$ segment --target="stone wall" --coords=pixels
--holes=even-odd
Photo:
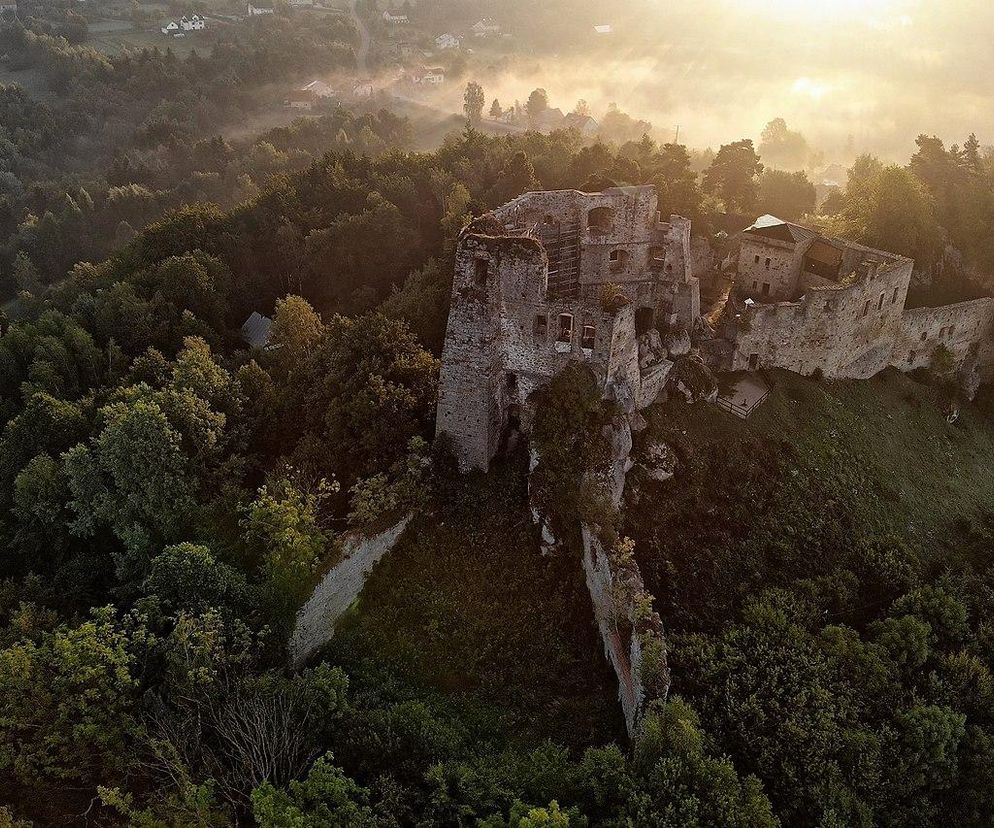
[[[967,385],[990,381],[994,376],[994,298],[984,298],[940,307],[911,309],[904,312],[899,332],[892,351],[892,364],[904,371],[932,367],[936,352],[941,346],[948,350],[957,369],[972,376],[961,377]]]
[[[654,187],[639,187],[590,194],[571,191],[528,193],[467,227],[459,238],[440,380],[437,431],[450,437],[462,470],[487,469],[510,426],[529,431],[532,393],[557,375],[571,360],[589,363],[605,394],[614,393],[642,407],[654,401],[666,380],[665,355],[641,354],[638,333],[646,322],[638,314],[648,309],[650,323],[658,302],[679,319],[697,320],[700,310],[698,281],[690,276],[690,222],[675,216],[668,224],[658,220]],[[630,304],[606,310],[601,301],[602,288],[611,281],[624,288]],[[569,289],[568,268],[576,268],[577,290]],[[563,241],[564,226],[575,239]]]
[[[451,436],[462,469],[487,468],[512,417],[527,428],[530,395],[556,375],[571,361],[587,361],[605,391],[609,383],[624,381],[639,384],[638,347],[631,305],[609,313],[598,305],[574,299],[550,299],[547,293],[546,253],[535,239],[484,235],[471,227],[460,240],[440,378],[437,431]]]
[[[393,526],[374,536],[368,537],[357,535],[346,538],[343,547],[343,558],[322,579],[308,600],[298,613],[289,648],[292,665],[298,667],[332,637],[336,622],[358,598],[373,567],[393,548],[404,532],[410,520],[409,514]]]
[[[553,270],[557,270],[561,253],[573,273],[577,296],[595,302],[604,283],[621,284],[635,306],[649,308],[656,314],[673,314],[675,295],[682,284],[684,291],[698,290],[698,280],[692,275],[691,224],[688,219],[673,215],[664,223],[658,211],[658,199],[654,186],[616,188],[600,193],[585,193],[573,190],[526,193],[495,211],[494,217],[506,226],[520,232],[529,232],[549,247]],[[699,312],[699,294],[696,303],[687,300],[678,307],[681,313]],[[692,329],[698,318],[679,316],[676,323]]]
[[[902,314],[913,267],[911,259],[893,257],[892,261],[871,269],[851,284],[809,288],[800,301],[752,305],[741,310],[731,336],[734,346],[728,370],[739,370],[758,367],[777,367],[808,375],[819,369],[828,377],[869,378],[890,364],[895,342],[902,329]]]
[[[760,297],[784,301],[792,299],[796,290],[802,255],[797,249],[800,245],[766,238],[758,239],[743,235],[741,240],[735,290],[741,295]]]
[[[618,695],[631,739],[639,738],[647,705],[653,700],[666,698],[670,682],[662,623],[657,613],[651,609],[652,598],[646,591],[637,566],[633,561],[619,561],[611,551],[607,551],[593,530],[583,526],[583,567],[606,657],[618,680]]]

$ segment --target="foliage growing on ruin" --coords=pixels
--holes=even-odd
[[[630,300],[622,287],[616,283],[608,282],[601,287],[600,294],[600,303],[603,310],[607,313],[614,314],[630,304]]]
[[[611,527],[616,519],[601,479],[611,459],[611,447],[605,429],[614,416],[614,404],[603,399],[594,373],[584,364],[572,363],[536,394],[533,435],[539,455],[539,464],[531,476],[535,501],[542,514],[551,515],[556,523],[557,536],[566,536],[565,530],[581,523],[590,526]]]

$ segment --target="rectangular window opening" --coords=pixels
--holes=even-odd
[[[571,343],[573,336],[573,316],[569,314],[561,314],[559,317],[559,330],[557,342],[562,343]]]
[[[547,335],[548,325],[547,317],[544,314],[535,316],[534,333],[537,338],[545,339]]]
[[[487,280],[489,268],[489,262],[485,259],[476,259],[475,264],[475,278],[477,285],[484,286]]]
[[[596,333],[595,326],[591,325],[584,325],[582,329],[581,346],[584,350],[591,351],[593,350],[595,343],[595,337]]]

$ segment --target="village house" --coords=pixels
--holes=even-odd
[[[458,49],[461,44],[461,40],[456,36],[450,33],[445,33],[435,38],[435,44],[438,49],[445,50]]]
[[[413,73],[410,78],[413,84],[423,86],[439,86],[444,83],[445,77],[444,70],[440,67],[436,67],[419,70]]]
[[[353,83],[352,94],[353,97],[359,99],[367,99],[372,97],[374,89],[372,82],[367,80],[360,80]]]
[[[595,137],[599,131],[599,125],[597,121],[590,116],[573,112],[566,115],[563,126],[566,128],[575,129],[581,133],[584,137]]]
[[[288,5],[292,8],[298,8],[315,7],[315,0],[288,0]]]
[[[272,15],[274,14],[274,7],[259,7],[249,4],[247,7],[247,12],[249,17],[255,16]]]
[[[382,15],[383,20],[390,25],[397,25],[409,23],[409,17],[404,14],[394,14],[389,10],[385,10]]]
[[[313,80],[304,86],[301,90],[312,93],[317,98],[331,98],[336,97],[336,92],[330,85],[320,80]]]
[[[473,36],[482,38],[487,37],[496,36],[501,33],[501,26],[491,18],[485,18],[472,25]]]
[[[0,23],[9,23],[15,21],[18,15],[18,8],[16,2],[6,2],[6,0],[0,0]]]
[[[296,89],[290,91],[287,98],[284,103],[288,108],[295,109],[312,110],[317,97],[313,91],[305,89]]]
[[[565,117],[561,109],[557,108],[548,108],[535,117],[533,125],[536,130],[547,133],[565,127]]]
[[[178,21],[171,21],[161,28],[161,32],[166,35],[179,36],[188,32],[197,31],[203,31],[206,27],[206,19],[197,14],[195,14],[190,17],[184,16]]]

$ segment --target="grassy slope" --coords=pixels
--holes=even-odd
[[[835,567],[850,562],[861,541],[888,535],[897,536],[935,566],[956,543],[964,522],[994,510],[994,426],[976,406],[965,407],[957,424],[947,424],[942,413],[939,392],[891,370],[867,382],[819,382],[778,371],[772,395],[750,420],[744,422],[711,406],[689,406],[675,401],[653,410],[646,438],[662,438],[675,447],[683,462],[677,477],[668,483],[631,486],[642,496],[638,504],[629,506],[626,531],[636,538],[639,559],[648,584],[673,625],[693,627],[724,615],[719,603],[734,602],[750,591],[801,577],[829,576]]]
[[[889,504],[883,513],[865,498],[855,498],[857,523],[869,531],[891,531],[914,543],[930,546],[943,541],[951,524],[962,517],[994,509],[994,424],[974,406],[965,406],[957,423],[949,425],[942,414],[939,392],[893,370],[868,381],[817,382],[784,372],[777,372],[772,397],[746,422],[711,407],[700,410],[672,407],[658,412],[675,427],[686,431],[696,443],[751,437],[786,440],[797,448],[801,461],[815,468],[845,466],[857,473],[871,492]]]
[[[615,681],[604,660],[579,562],[568,557],[550,558],[540,556],[529,517],[521,468],[508,466],[458,482],[437,495],[440,505],[414,522],[396,548],[374,571],[357,605],[341,624],[333,644],[333,654],[349,667],[369,657],[418,687],[443,691],[452,700],[484,710],[498,732],[526,746],[549,738],[574,747],[620,739],[623,732]]]

